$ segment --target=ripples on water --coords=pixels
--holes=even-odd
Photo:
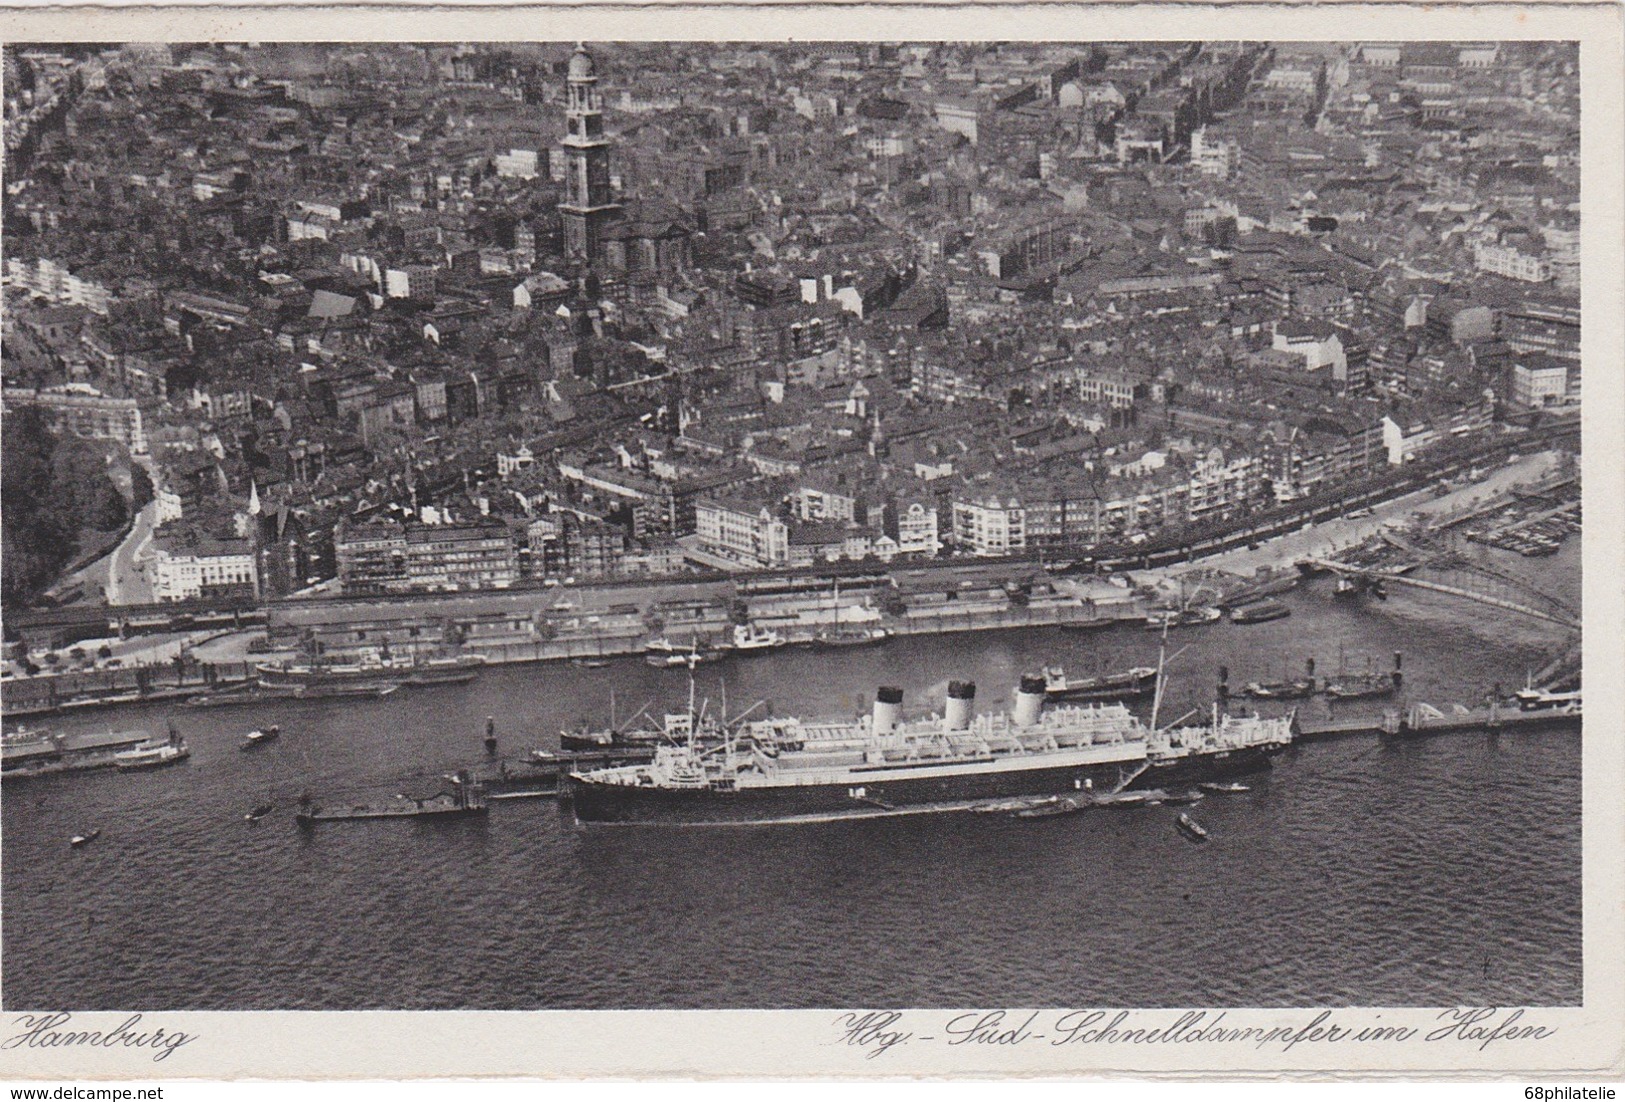
[[[494,668],[473,685],[401,692],[380,702],[201,711],[140,710],[64,720],[62,728],[133,724],[159,731],[172,714],[195,754],[178,768],[133,776],[95,774],[7,786],[4,796],[4,997],[7,1007],[259,1009],[1057,1005],[1576,1004],[1580,1001],[1580,736],[1571,734],[1445,736],[1393,746],[1362,738],[1294,748],[1248,794],[1211,796],[1194,810],[1214,840],[1195,847],[1173,830],[1171,808],[1097,812],[1047,821],[951,815],[726,830],[578,829],[549,801],[499,802],[484,822],[332,823],[301,833],[288,810],[298,790],[380,784],[478,759],[485,715],[496,715],[505,753],[556,743],[558,728],[606,716],[611,685],[622,715],[647,699],[676,708],[687,693],[682,676],[623,661],[606,669]],[[1412,593],[1368,609],[1341,609],[1317,589],[1291,597],[1296,615],[1276,623],[1189,631],[1164,721],[1208,699],[1219,662],[1230,665],[1232,684],[1296,672],[1309,654],[1334,673],[1340,643],[1351,668],[1404,650],[1410,696],[1439,704],[1475,701],[1497,680],[1510,688],[1555,640],[1549,630]],[[862,709],[879,682],[903,685],[912,706],[929,706],[949,675],[976,678],[982,707],[1002,706],[1017,673],[1052,658],[1082,672],[1155,660],[1155,636],[1129,627],[1095,640],[1042,631],[896,641],[880,649],[735,661],[701,677],[713,699],[726,675],[731,711],[765,697],[786,715]],[[236,751],[242,731],[278,721],[284,738],[252,755]],[[69,850],[67,837],[95,825],[104,835],[85,850]],[[275,815],[248,825],[242,812],[273,797]]]

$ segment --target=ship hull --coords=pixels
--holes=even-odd
[[[1130,789],[1148,789],[1190,786],[1202,783],[1228,780],[1269,770],[1273,767],[1272,757],[1282,749],[1278,746],[1252,746],[1229,751],[1219,751],[1154,762],[1129,785]]]
[[[969,772],[948,776],[890,779],[857,773],[840,783],[747,787],[730,790],[660,788],[594,782],[579,776],[571,778],[570,793],[578,824],[636,823],[686,825],[768,822],[809,818],[859,817],[944,804],[1017,796],[1045,795],[1089,789],[1109,792],[1130,775],[1135,762],[1078,764],[1015,771]]]
[[[1112,792],[1127,779],[1130,789],[1149,789],[1231,779],[1268,770],[1279,746],[1254,746],[1152,762],[1136,776],[1134,762],[1091,763],[1013,771],[969,772],[957,775],[893,780],[856,775],[840,784],[781,786],[720,791],[708,789],[673,789],[600,783],[577,777],[571,780],[571,795],[578,824],[630,823],[692,825],[871,816],[888,812],[904,812],[992,799],[1089,791]]]

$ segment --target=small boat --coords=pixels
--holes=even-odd
[[[252,809],[244,815],[245,821],[256,821],[270,814],[274,809],[273,805],[269,804],[261,804]]]
[[[120,771],[131,771],[151,769],[177,763],[188,758],[190,752],[183,740],[174,737],[167,741],[145,743],[133,749],[116,753],[112,757],[115,765]]]
[[[1193,804],[1205,798],[1205,793],[1197,788],[1167,793],[1163,796],[1162,803],[1177,805]]]
[[[1571,706],[1578,707],[1582,699],[1582,691],[1578,689],[1562,692],[1555,692],[1530,686],[1514,692],[1514,698],[1522,711],[1530,711]]]
[[[1273,577],[1260,581],[1245,585],[1225,595],[1224,599],[1219,602],[1220,606],[1232,609],[1250,604],[1291,591],[1298,585],[1299,576],[1296,572]]]
[[[1181,812],[1177,817],[1175,821],[1176,828],[1188,838],[1196,842],[1206,842],[1209,838],[1209,831],[1186,813]]]
[[[1398,687],[1388,676],[1380,676],[1367,680],[1331,682],[1324,690],[1324,695],[1331,700],[1370,699],[1392,696]]]
[[[1149,791],[1123,791],[1094,796],[1091,802],[1097,807],[1115,809],[1132,808],[1146,805],[1152,798],[1153,793]]]
[[[244,742],[240,744],[240,750],[247,751],[274,740],[280,736],[280,729],[278,725],[273,724],[265,727],[256,729],[247,733]]]
[[[1049,796],[1047,797],[1022,797],[1003,800],[995,800],[977,804],[971,807],[971,811],[981,814],[1014,813],[1057,802],[1061,797]]]
[[[608,749],[616,744],[615,732],[608,730],[593,730],[584,726],[573,731],[561,731],[560,738],[561,750],[571,751]]]
[[[771,629],[758,628],[754,625],[736,625],[733,630],[732,652],[741,655],[749,655],[764,654],[782,647],[786,645],[786,640],[777,632]]]
[[[89,844],[100,836],[101,832],[99,828],[94,828],[82,834],[76,834],[70,838],[70,846],[74,848],[79,848]]]
[[[571,664],[577,668],[586,669],[600,669],[605,668],[610,665],[609,659],[597,658],[576,658],[571,660]]]
[[[1315,680],[1306,678],[1291,681],[1269,682],[1265,683],[1251,682],[1244,687],[1243,694],[1256,699],[1301,699],[1314,695],[1315,689]]]
[[[1280,602],[1268,599],[1232,608],[1230,615],[1231,622],[1237,624],[1248,624],[1264,622],[1288,617],[1292,614],[1290,608]]]
[[[887,629],[875,627],[873,628],[858,628],[834,629],[817,633],[812,641],[815,646],[836,648],[875,645],[886,641],[891,636]]]
[[[1070,798],[1056,798],[1046,802],[1014,811],[1013,817],[1021,819],[1038,819],[1073,814],[1089,809],[1093,805],[1089,801]]]
[[[697,665],[714,661],[717,655],[713,652],[701,649],[697,640],[693,641],[687,649],[679,648],[665,639],[657,639],[646,645],[645,658],[646,663],[657,668],[673,669],[678,668],[692,669]]]
[[[1218,607],[1200,606],[1183,609],[1162,609],[1149,614],[1146,619],[1146,630],[1158,631],[1174,628],[1212,623],[1220,619],[1223,614]]]
[[[1204,791],[1214,793],[1240,793],[1250,791],[1250,786],[1236,782],[1202,782],[1197,786]]]

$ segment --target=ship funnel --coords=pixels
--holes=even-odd
[[[950,681],[948,685],[945,712],[945,726],[948,731],[965,730],[970,724],[975,694],[975,686],[973,682],[957,681]]]
[[[875,734],[891,733],[898,724],[903,693],[899,687],[881,686],[877,691],[872,714],[872,727]]]
[[[1028,674],[1021,677],[1017,688],[1013,718],[1015,725],[1024,727],[1033,726],[1039,724],[1046,695],[1046,684],[1043,676]]]

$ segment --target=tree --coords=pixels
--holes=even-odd
[[[132,488],[132,498],[131,507],[132,511],[138,511],[155,499],[155,490],[151,477],[144,466],[136,462],[131,468]]]

